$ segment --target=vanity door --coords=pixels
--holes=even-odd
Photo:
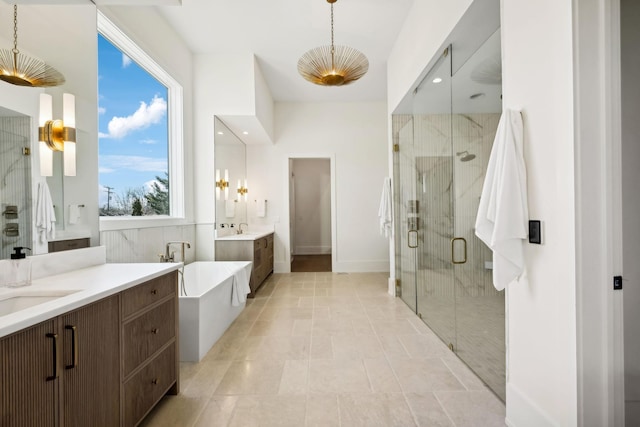
[[[115,295],[61,316],[62,352],[61,370],[63,371],[63,418],[65,427],[98,425],[103,426],[117,426],[120,422],[120,394],[119,307],[119,296]]]
[[[42,427],[58,425],[60,376],[59,366],[60,342],[57,332],[57,321],[53,319],[39,324],[11,335],[0,340],[0,426],[25,426]]]

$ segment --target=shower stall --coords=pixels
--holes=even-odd
[[[396,277],[400,279],[398,290],[402,298],[416,313],[501,399],[505,400],[505,294],[496,290],[492,283],[492,252],[475,236],[474,225],[483,183],[502,108],[501,82],[500,34],[497,29],[476,51],[454,61],[456,50],[449,45],[392,117],[394,144],[394,208],[396,228]]]

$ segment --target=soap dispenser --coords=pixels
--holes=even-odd
[[[25,247],[13,247],[14,252],[10,256],[11,260],[10,261],[10,279],[7,285],[9,287],[17,287],[26,286],[31,284],[31,259],[27,258],[25,253],[21,251],[24,249],[32,249]]]

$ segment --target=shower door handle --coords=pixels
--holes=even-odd
[[[407,243],[409,248],[417,248],[418,246],[418,231],[416,230],[410,230],[408,231],[407,240],[408,240]],[[411,233],[415,233],[415,245],[412,245],[411,242]]]
[[[460,237],[456,237],[452,239],[451,240],[451,259],[452,263],[457,265],[460,264],[465,264],[467,261],[467,242],[465,238]],[[455,242],[457,241],[462,241],[464,244],[464,259],[461,261],[456,261],[455,256]]]

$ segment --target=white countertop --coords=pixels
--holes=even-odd
[[[0,288],[0,298],[10,295],[32,294],[35,296],[49,292],[78,291],[40,304],[29,307],[4,316],[0,316],[0,338],[12,333],[96,301],[170,272],[181,268],[183,263],[128,263],[126,264],[102,264],[36,279],[32,281],[32,285],[18,288]]]
[[[241,240],[250,241],[259,239],[275,232],[273,231],[264,231],[260,232],[247,232],[240,234],[233,234],[221,237],[216,237],[217,242],[218,241]]]

